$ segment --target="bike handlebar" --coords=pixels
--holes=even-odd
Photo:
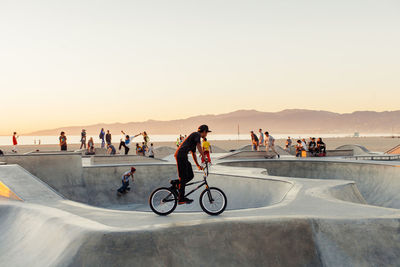
[[[208,176],[209,173],[208,168],[208,162],[206,162],[201,165],[202,166],[202,170],[203,170],[205,176]]]

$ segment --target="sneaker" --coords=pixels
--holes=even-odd
[[[179,200],[178,204],[180,205],[185,204],[190,204],[194,201],[193,200],[188,198],[183,198],[185,199]]]

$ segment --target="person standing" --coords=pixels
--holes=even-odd
[[[258,151],[259,141],[258,137],[256,135],[253,131],[250,132],[251,134],[252,150],[254,151]]]
[[[211,163],[211,158],[210,153],[212,153],[212,149],[211,145],[208,141],[207,138],[204,138],[202,143],[202,147],[205,157],[206,158],[202,158],[202,163],[204,163],[206,159],[208,163]]]
[[[101,141],[101,148],[104,148],[105,146],[105,133],[104,128],[101,128],[100,135],[99,133],[99,138]]]
[[[66,133],[62,131],[60,134],[59,140],[61,151],[67,151],[67,138],[65,134]]]
[[[82,129],[81,136],[81,140],[80,140],[81,142],[80,149],[84,148],[85,150],[86,148],[86,135],[87,137],[86,130],[84,129]]]
[[[111,145],[112,143],[112,136],[109,130],[107,130],[106,139],[106,143],[107,145]]]
[[[150,140],[150,138],[145,130],[142,134],[144,142],[146,146],[147,147]]]
[[[16,153],[18,152],[17,149],[19,135],[18,137],[17,132],[14,132],[13,135],[12,139],[13,147],[12,152]]]
[[[259,144],[260,146],[264,145],[265,141],[264,140],[264,135],[261,128],[260,130],[259,128]]]
[[[276,154],[279,159],[280,157],[280,156],[275,149],[275,139],[268,133],[270,132],[265,132],[266,144],[266,152],[270,152],[268,151],[271,150]]]
[[[148,157],[153,158],[154,158],[154,147],[152,142],[148,149]]]

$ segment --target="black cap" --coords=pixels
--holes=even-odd
[[[202,132],[206,131],[207,132],[212,132],[208,129],[210,128],[206,125],[202,125],[198,127],[198,132]]]

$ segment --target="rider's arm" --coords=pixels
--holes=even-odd
[[[202,148],[200,143],[197,144],[197,149],[199,152],[202,158],[205,158],[204,152]]]
[[[199,169],[201,169],[201,165],[198,163],[197,156],[195,152],[191,152],[193,159],[196,165]]]

